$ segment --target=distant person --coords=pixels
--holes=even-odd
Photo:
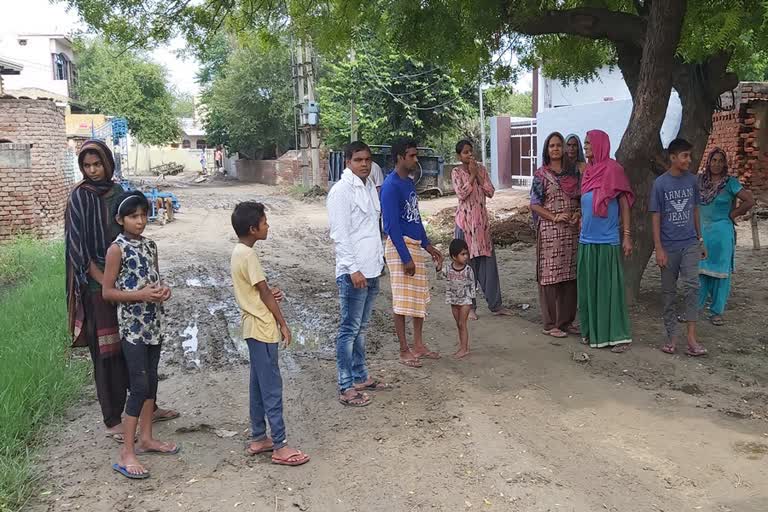
[[[120,344],[116,306],[102,298],[102,284],[106,253],[111,243],[122,231],[112,213],[124,189],[113,180],[114,159],[110,150],[101,140],[87,140],[82,146],[78,156],[78,162],[83,178],[71,192],[65,212],[65,245],[68,324],[74,347],[88,347],[91,356],[97,397],[100,405],[107,436],[121,444],[124,440],[122,418],[128,387],[128,373]],[[180,414],[175,410],[155,408],[154,421],[163,421],[177,418]]]
[[[278,303],[282,296],[280,291],[269,287],[257,253],[253,248],[256,242],[267,239],[269,228],[263,203],[249,201],[238,204],[233,211],[231,221],[239,241],[233,250],[231,258],[231,273],[235,298],[241,311],[242,325],[242,334],[248,346],[250,362],[250,403],[251,441],[247,449],[248,456],[272,451],[272,464],[295,466],[304,464],[311,459],[308,455],[288,445],[283,415],[282,380],[279,367],[278,343],[282,340],[285,348],[290,345],[292,336]],[[271,439],[267,437],[265,415],[269,423]]]
[[[604,131],[592,130],[587,133],[584,148],[588,163],[582,176],[581,187],[581,228],[579,242],[577,271],[578,307],[582,340],[592,348],[612,347],[612,352],[621,353],[629,349],[632,341],[629,317],[626,301],[622,255],[629,258],[633,249],[630,225],[630,209],[634,202],[634,196],[623,168],[618,162],[610,158],[610,139]]]
[[[200,161],[202,173],[205,174],[207,171],[207,162],[205,149],[202,149],[200,153]]]
[[[223,152],[221,146],[217,146],[217,147],[214,153],[215,165],[216,171],[219,172],[223,171]]]
[[[723,315],[730,292],[731,284],[731,275],[734,269],[735,238],[735,227],[736,219],[745,214],[754,206],[755,202],[751,192],[743,187],[737,178],[728,175],[727,156],[721,148],[715,148],[709,155],[704,172],[699,175],[698,182],[701,198],[701,228],[708,257],[699,263],[699,275],[700,289],[698,307],[702,310],[709,299],[710,322],[716,326],[724,325]],[[737,208],[736,199],[742,202]]]
[[[567,165],[574,166],[580,175],[584,172],[587,165],[587,161],[585,156],[585,152],[580,139],[576,134],[570,134],[565,137],[565,158]]]
[[[455,222],[455,238],[465,240],[468,246],[470,258],[469,263],[482,290],[491,312],[495,315],[510,315],[510,311],[503,307],[500,282],[494,246],[491,236],[489,215],[486,206],[486,198],[494,197],[495,189],[485,167],[475,161],[471,141],[461,139],[456,146],[456,153],[462,164],[452,169],[452,183],[458,199]],[[476,320],[477,303],[474,299],[469,319]]]
[[[700,193],[697,177],[688,171],[691,161],[691,143],[679,138],[669,143],[668,152],[670,163],[669,170],[654,180],[649,209],[652,214],[652,229],[657,263],[661,270],[661,280],[663,300],[663,318],[665,327],[666,341],[660,350],[669,354],[675,353],[679,337],[679,321],[687,324],[687,348],[685,353],[690,356],[703,356],[708,352],[697,340],[696,330],[699,296],[699,261],[707,258],[706,248],[703,242],[699,213]],[[676,310],[678,280],[682,281],[682,290],[684,302],[684,314],[678,318]]]
[[[439,271],[442,267],[443,255],[431,245],[421,220],[415,184],[410,175],[418,166],[417,145],[413,139],[399,139],[392,146],[392,154],[395,160],[395,170],[386,177],[381,192],[381,199],[385,233],[388,237],[385,250],[386,260],[390,275],[395,328],[400,345],[400,363],[416,369],[422,366],[421,358],[438,359],[440,355],[429,350],[423,340],[423,326],[430,300],[430,290],[427,275],[427,259],[424,251],[428,252]],[[406,337],[406,317],[413,318],[413,350],[409,347]]]
[[[134,191],[123,195],[113,211],[114,217],[123,229],[107,251],[105,269],[103,276],[103,299],[118,305],[118,318],[121,347],[128,369],[130,392],[125,409],[125,438],[117,463],[113,464],[113,469],[130,479],[144,479],[150,477],[150,473],[135,455],[155,453],[174,456],[181,448],[173,442],[161,442],[153,437],[153,415],[158,385],[158,369],[163,339],[161,323],[164,314],[163,305],[171,296],[171,289],[161,282],[156,243],[142,235],[148,222],[149,202],[142,192]],[[135,444],[137,432],[140,438]]]
[[[381,208],[377,191],[371,178],[371,152],[367,144],[357,141],[349,144],[344,149],[346,166],[339,181],[331,188],[327,200],[330,229],[330,236],[334,242],[336,266],[336,282],[339,292],[341,321],[336,341],[336,358],[338,374],[339,402],[346,406],[361,407],[371,404],[371,397],[364,392],[386,390],[392,387],[370,377],[367,369],[365,335],[379,289],[379,279],[384,265],[383,256],[384,252],[380,237],[379,222]]]
[[[472,309],[476,294],[476,279],[472,268],[469,264],[469,249],[465,240],[455,239],[449,245],[450,264],[444,266],[441,272],[446,282],[446,303],[449,304],[458,330],[459,347],[454,356],[457,360],[465,357],[470,354],[468,322],[470,313]]]
[[[554,132],[545,139],[542,158],[544,165],[535,172],[530,195],[530,203],[536,224],[537,236],[536,256],[537,260],[536,277],[539,287],[539,299],[545,334],[557,338],[565,338],[568,334],[579,335],[581,330],[574,325],[577,309],[577,253],[579,236],[580,204],[579,178],[574,168],[566,165],[563,152],[564,139],[560,133]]]

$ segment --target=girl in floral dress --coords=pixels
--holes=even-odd
[[[103,287],[103,299],[118,304],[118,320],[122,351],[128,368],[130,393],[125,410],[125,442],[121,450],[118,462],[113,465],[114,470],[131,479],[144,479],[149,477],[149,472],[137,459],[136,454],[154,453],[169,455],[178,453],[179,447],[174,443],[162,442],[152,437],[152,419],[158,384],[158,366],[160,357],[162,337],[160,322],[163,312],[162,303],[171,297],[170,288],[161,284],[158,265],[157,248],[154,242],[142,236],[147,223],[149,204],[145,196],[136,190],[120,198],[115,209],[115,217],[122,230],[107,251]],[[140,433],[139,441],[134,443],[138,426]]]
[[[469,249],[466,241],[459,239],[454,239],[449,246],[449,253],[451,257],[451,264],[445,266],[441,272],[446,281],[446,303],[451,305],[452,312],[457,326],[459,337],[459,349],[453,356],[458,359],[465,357],[469,354],[469,344],[468,321],[476,296],[476,280],[474,272],[469,263]]]

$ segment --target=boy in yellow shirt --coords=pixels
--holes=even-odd
[[[287,445],[283,416],[282,383],[278,362],[278,343],[283,339],[285,348],[291,344],[291,334],[277,301],[283,297],[279,291],[270,289],[257,254],[253,247],[255,242],[267,239],[269,227],[263,204],[249,201],[240,203],[234,209],[231,220],[239,241],[233,250],[231,258],[231,272],[235,297],[241,311],[242,331],[249,350],[250,364],[250,414],[252,439],[247,450],[250,455],[272,451],[272,463],[297,467],[309,461],[309,456]],[[269,423],[271,432],[271,440],[267,437],[265,415]]]

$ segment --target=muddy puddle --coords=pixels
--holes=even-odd
[[[223,269],[194,265],[170,270],[164,278],[175,292],[172,299],[167,305],[164,325],[165,341],[163,361],[171,372],[175,369],[187,372],[248,364],[248,347],[243,339],[240,323],[240,312],[233,295],[231,279],[227,272]],[[292,359],[297,356],[305,356],[329,359],[334,357],[334,343],[337,309],[333,292],[326,290],[311,294],[308,301],[304,294],[285,290],[286,297],[281,306],[293,334],[293,343],[283,354],[284,371],[299,370],[299,365]],[[279,277],[279,272],[268,273],[268,278],[271,282]],[[334,305],[330,312],[323,309],[329,304]]]

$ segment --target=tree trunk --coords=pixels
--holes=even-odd
[[[675,55],[679,40],[687,2],[680,0],[670,0],[652,3],[638,72],[623,59],[627,73],[626,80],[634,82],[630,88],[633,99],[633,108],[628,127],[622,139],[616,154],[618,161],[624,166],[636,196],[631,216],[634,245],[633,255],[625,263],[626,286],[628,299],[632,302],[638,297],[643,273],[653,248],[651,226],[649,221],[648,206],[651,184],[656,175],[656,159],[661,153],[660,129],[666,114],[676,60]]]

